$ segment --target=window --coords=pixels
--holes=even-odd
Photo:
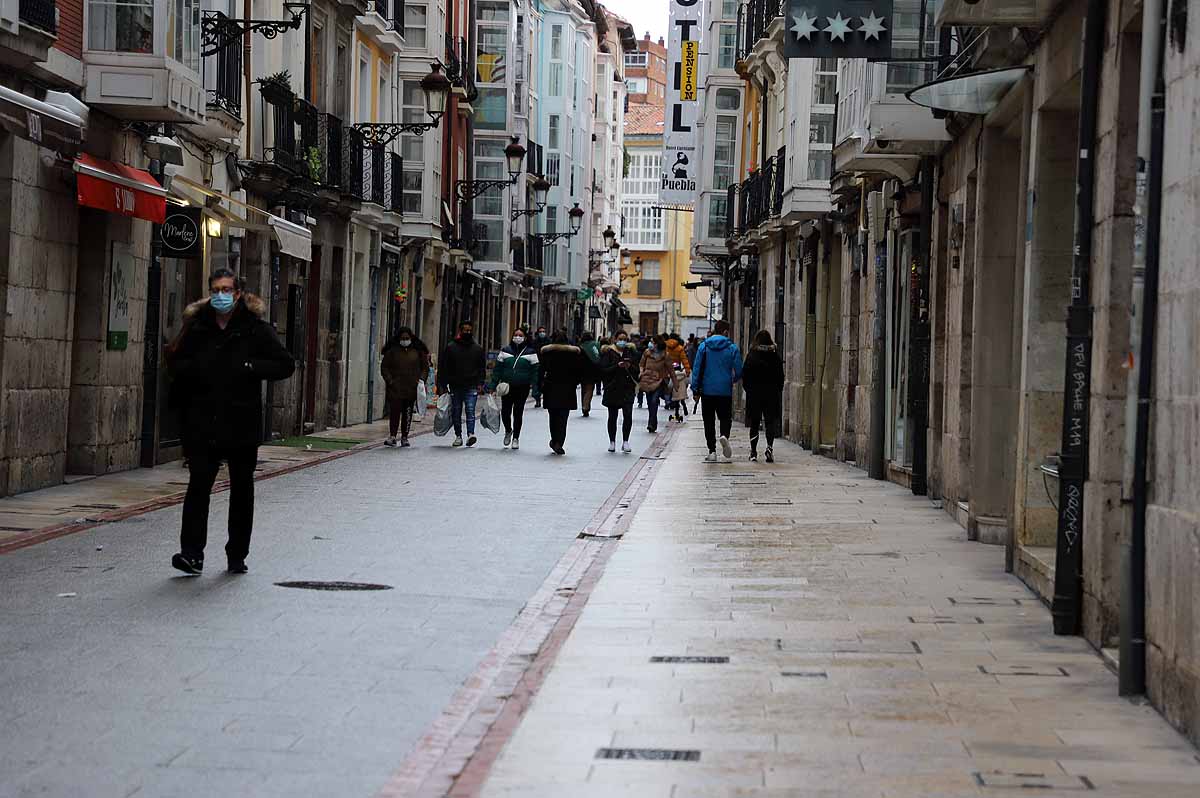
[[[809,142],[812,144],[832,144],[834,135],[834,114],[814,113],[810,117],[810,135]]]
[[[201,4],[200,0],[170,0],[167,5],[167,28],[166,32],[167,56],[196,72],[200,71],[200,22]]]
[[[634,78],[629,78],[625,81],[628,92],[632,94],[645,94],[647,90],[647,78],[643,77],[632,77]]]
[[[500,23],[506,26],[509,21],[509,6],[507,2],[497,2],[494,0],[485,0],[479,3],[477,13],[477,17],[478,21]]]
[[[716,110],[727,111],[731,110],[736,111],[740,106],[740,93],[737,89],[725,88],[719,88],[716,93]]]
[[[628,200],[622,204],[622,214],[625,220],[621,244],[626,244],[633,248],[642,247],[662,247],[664,239],[662,212],[656,199]]]
[[[548,138],[547,145],[548,149],[558,151],[560,148],[561,130],[561,116],[556,114],[550,114],[548,121]]]
[[[360,46],[360,55],[358,73],[358,80],[357,119],[361,122],[370,121],[370,66],[368,51],[365,47]]]
[[[89,24],[88,49],[138,53],[152,53],[154,49],[154,0],[89,0],[88,14]]]
[[[477,245],[475,252],[477,260],[499,262],[505,259],[503,236],[505,226],[503,221],[505,192],[491,191],[482,194],[474,200],[475,234]],[[503,139],[478,137],[474,144],[474,156],[475,178],[482,180],[494,180],[508,177],[504,151],[505,143]]]
[[[626,196],[633,196],[652,197],[657,202],[660,177],[661,151],[656,151],[650,152],[630,152],[629,174],[624,181],[623,192]]]
[[[738,0],[722,0],[721,11],[722,18],[727,19],[736,19],[738,6],[739,4]]]
[[[420,216],[423,212],[424,137],[420,135],[404,135],[401,140],[401,151],[403,162],[402,191],[402,213]],[[424,121],[425,117],[423,92],[418,80],[403,80],[402,85],[402,121]]]
[[[563,36],[563,25],[553,25],[551,29],[551,42],[550,55],[551,59],[558,60],[562,60]]]
[[[723,239],[727,236],[726,226],[727,196],[714,194],[709,197],[709,209],[707,231],[707,238]]]
[[[552,63],[550,67],[549,80],[548,95],[552,97],[562,96],[563,72],[563,63]]]
[[[507,128],[508,97],[507,82],[508,40],[509,32],[506,24],[508,12],[507,4],[488,1],[477,5],[476,80],[478,87],[478,98],[473,104],[475,109],[474,124],[477,129],[501,131]]]
[[[810,151],[808,161],[808,180],[829,180],[832,173],[832,152],[829,150],[817,150],[815,151]]]
[[[556,186],[560,185],[560,154],[556,152],[546,152],[546,179],[552,186]]]
[[[737,117],[722,115],[717,117],[713,164],[713,188],[720,190],[725,190],[734,182],[736,172],[735,155],[736,151]]]
[[[419,49],[424,49],[427,45],[428,19],[428,9],[426,5],[415,5],[406,3],[404,10],[404,32],[406,48]]]
[[[647,67],[647,54],[644,52],[634,52],[632,53],[626,53],[624,57],[624,65],[627,67]]]
[[[836,75],[817,73],[814,79],[812,101],[814,105],[831,105],[835,103],[836,99]]]
[[[476,54],[476,81],[482,84],[500,84],[505,83],[508,38],[506,29],[480,25],[478,31],[478,38]]]
[[[661,280],[661,262],[657,259],[644,259],[642,265],[640,275],[640,279],[649,280]]]
[[[734,67],[736,56],[736,25],[722,24],[719,28],[718,68],[730,69]]]

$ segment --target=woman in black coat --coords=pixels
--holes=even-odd
[[[767,445],[764,454],[767,462],[774,462],[773,443],[778,434],[781,415],[781,395],[785,380],[783,363],[769,332],[761,329],[756,335],[744,362],[742,376],[742,384],[747,397],[746,414],[750,429],[751,461],[757,461],[757,450],[760,422],[765,426]]]
[[[566,334],[560,331],[555,333],[550,343],[542,347],[538,355],[540,396],[549,416],[550,438],[550,448],[558,455],[566,454],[564,448],[567,426],[571,411],[577,409],[577,389],[587,371],[586,357],[580,348],[569,344]]]
[[[630,452],[629,438],[632,428],[632,408],[638,388],[640,355],[635,344],[630,340],[627,332],[620,330],[614,336],[614,343],[602,349],[598,367],[604,387],[603,404],[608,410],[608,428],[610,443],[608,451],[615,452],[618,415],[623,413],[623,437],[622,452]]]

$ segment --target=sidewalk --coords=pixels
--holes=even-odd
[[[69,477],[65,484],[0,499],[0,554],[38,542],[182,502],[189,475],[180,460],[149,468],[140,468],[94,477]],[[389,430],[385,420],[324,431],[299,439],[289,439],[290,445],[265,445],[260,448],[256,480],[268,478],[339,458],[351,453],[380,445]],[[432,410],[421,419],[414,419],[413,436],[432,430]],[[227,471],[223,466],[213,492],[227,489]]]
[[[530,706],[482,785],[458,782],[454,795],[703,798],[718,796],[923,798],[1020,794],[1193,798],[1200,794],[1200,756],[1151,707],[1119,699],[1115,677],[1082,639],[1054,637],[1049,612],[1021,583],[1003,572],[1003,549],[965,541],[961,528],[924,498],[783,442],[777,464],[704,465],[700,424],[676,432],[665,462]],[[745,458],[745,431],[739,427],[736,456]]]

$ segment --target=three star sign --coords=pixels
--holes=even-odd
[[[846,35],[856,31],[851,25],[854,17],[844,19],[839,11],[834,17],[826,17],[828,25],[823,29],[817,27],[818,18],[809,16],[807,12],[803,11],[798,15],[793,15],[793,24],[791,28],[797,40],[802,39],[811,41],[811,35],[822,31],[829,35],[831,41],[836,40],[846,41]],[[862,33],[865,39],[880,39],[886,32],[885,18],[877,17],[873,10],[868,17],[859,17],[861,24],[857,32]]]

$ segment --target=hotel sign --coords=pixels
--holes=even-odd
[[[788,58],[863,58],[871,60],[889,60],[892,56],[893,0],[788,0],[786,6],[784,55]]]
[[[660,184],[660,201],[666,205],[692,206],[696,200],[699,163],[697,131],[700,77],[700,55],[703,27],[703,4],[698,0],[670,0],[667,51],[668,85]]]

